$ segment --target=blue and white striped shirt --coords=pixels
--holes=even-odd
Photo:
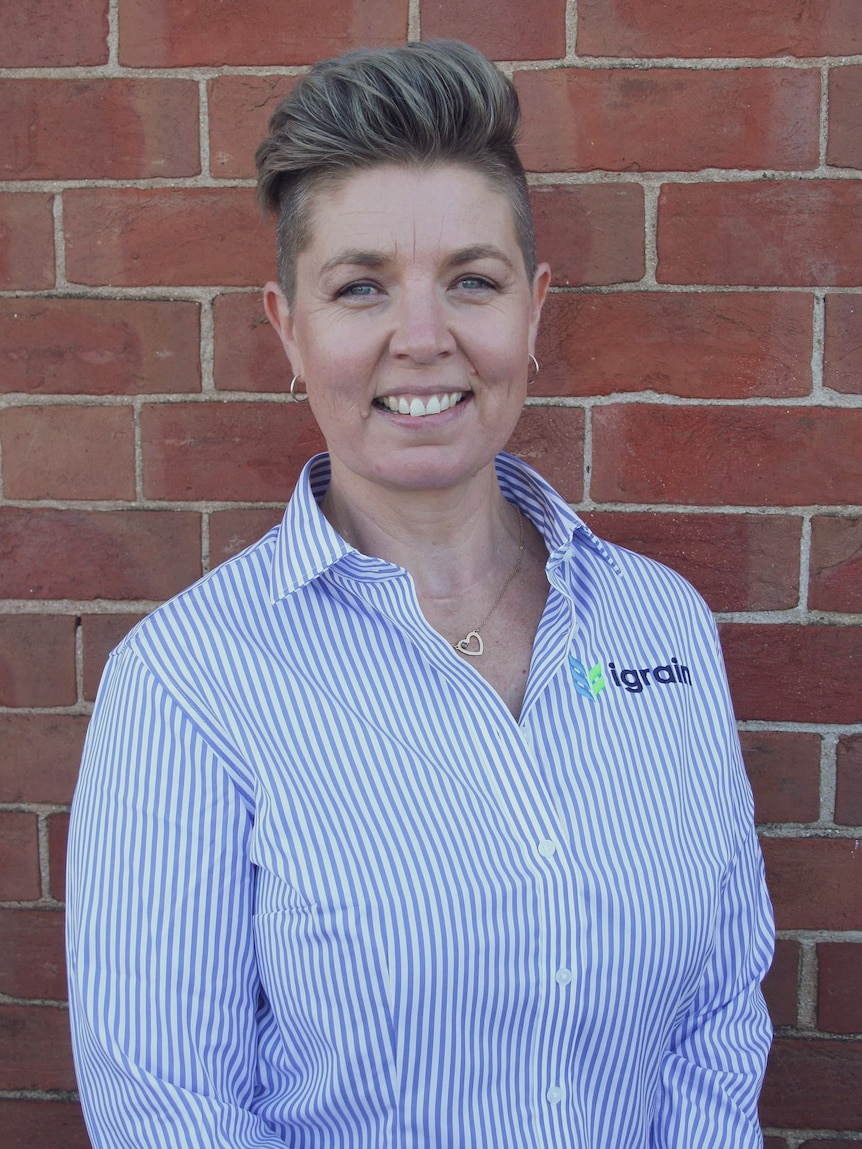
[[[113,653],[99,694],[73,807],[69,862],[69,960],[74,1047],[85,1115],[96,1149],[252,1149],[750,1149],[761,1144],[755,1105],[771,1031],[758,987],[771,955],[772,925],[746,783],[712,617],[686,581],[650,560],[600,542],[536,473],[505,454],[497,462],[501,487],[545,536],[550,594],[536,638],[523,710],[517,721],[489,685],[422,617],[410,575],[397,566],[355,552],[329,525],[316,504],[330,477],[326,455],[307,465],[279,528],[151,615]]]

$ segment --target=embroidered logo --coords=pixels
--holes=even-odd
[[[606,686],[602,665],[598,662],[588,670],[584,666],[581,662],[569,655],[569,662],[573,681],[577,694],[594,699]]]
[[[643,669],[627,668],[618,670],[614,662],[609,662],[608,667],[614,684],[633,694],[641,693],[645,688],[654,684],[663,685],[671,685],[676,684],[691,685],[691,673],[688,667],[680,664],[676,657],[672,657],[668,664]]]
[[[691,671],[674,656],[667,664],[641,668],[618,668],[614,660],[607,663],[613,685],[631,694],[641,694],[645,688],[654,685],[692,685]],[[607,685],[602,662],[596,662],[589,670],[576,658],[569,656],[569,663],[575,691],[581,696],[595,699]]]

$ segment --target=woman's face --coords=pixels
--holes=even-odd
[[[275,283],[264,289],[267,313],[279,333],[294,372],[301,376],[331,455],[334,483],[346,497],[364,481],[400,490],[437,489],[462,483],[488,467],[510,436],[522,407],[540,312],[550,277],[546,264],[528,281],[508,199],[482,175],[462,167],[443,164],[424,170],[386,165],[352,175],[345,183],[317,194],[310,222],[311,241],[297,259],[297,295],[291,309]]]

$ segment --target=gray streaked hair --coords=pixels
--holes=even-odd
[[[530,281],[536,268],[534,227],[526,179],[515,146],[520,116],[518,97],[512,83],[479,51],[457,40],[439,40],[383,49],[355,51],[314,65],[276,109],[269,123],[270,136],[257,148],[258,198],[263,208],[277,214],[278,279],[289,304],[295,300],[297,257],[309,242],[309,222],[314,192],[336,186],[358,171],[389,164],[420,167],[449,162],[481,173],[511,201],[517,238]]]

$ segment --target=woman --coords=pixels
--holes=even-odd
[[[72,1022],[84,1109],[95,1146],[495,1149],[504,1146],[748,1149],[761,1143],[754,1109],[770,1032],[758,987],[771,955],[771,923],[751,809],[712,620],[696,593],[668,569],[597,540],[537,474],[501,451],[516,423],[536,361],[533,347],[550,271],[536,262],[525,179],[513,145],[519,112],[513,88],[488,61],[464,44],[440,43],[350,55],[315,68],[278,109],[258,156],[261,198],[279,214],[279,282],[265,288],[265,305],[291,363],[291,392],[306,392],[329,449],[306,466],[280,527],[145,620],[113,654],[96,707],[73,811],[70,851],[69,940]]]

